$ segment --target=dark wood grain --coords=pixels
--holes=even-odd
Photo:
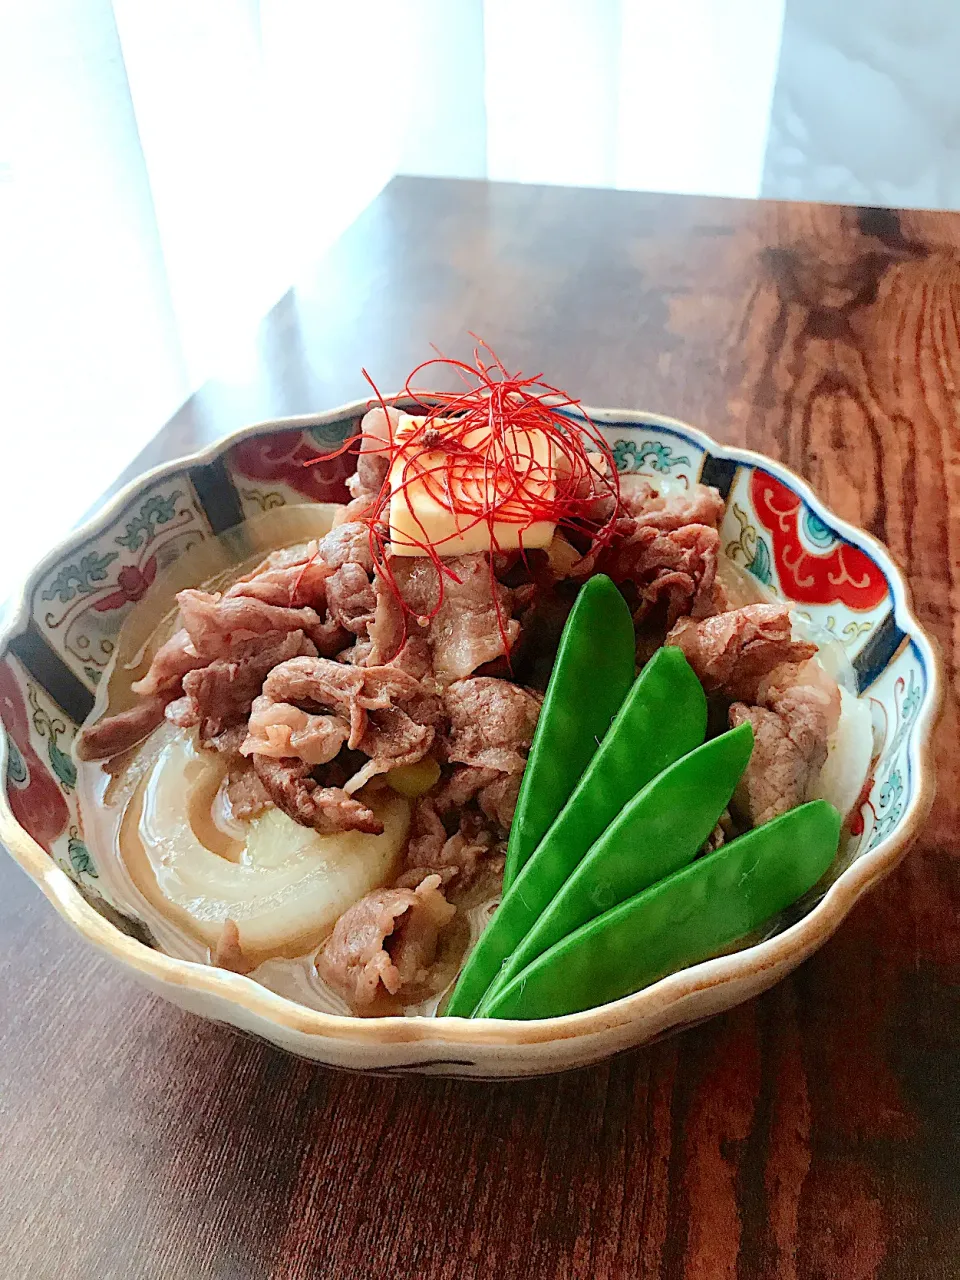
[[[72,936],[13,864],[0,865],[0,1276],[33,1280],[187,1280],[532,1277],[686,1280],[948,1280],[960,1271],[960,987],[960,814],[957,647],[960,642],[960,216],[402,179],[391,184],[305,285],[282,300],[264,324],[246,385],[210,384],[183,409],[142,456],[142,465],[185,451],[255,417],[320,409],[364,393],[361,364],[389,389],[434,343],[463,355],[468,328],[483,334],[511,364],[573,389],[590,403],[656,408],[780,458],[809,478],[834,509],[886,541],[911,578],[920,616],[941,641],[950,685],[939,737],[940,796],[916,851],[794,978],[750,1004],[674,1039],[576,1075],[512,1085],[349,1077],[316,1069],[154,1000]]]

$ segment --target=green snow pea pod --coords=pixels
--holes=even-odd
[[[513,978],[542,953],[586,923],[687,865],[697,854],[729,801],[754,748],[752,728],[746,723],[698,747],[663,771],[630,801],[596,841],[500,969],[475,1013],[481,1017]]]
[[[503,884],[506,891],[568,798],[608,730],[635,677],[635,633],[629,608],[613,582],[603,574],[588,579],[578,596],[564,628],[528,758],[508,841]]]
[[[830,867],[838,847],[841,817],[831,804],[818,800],[794,809],[699,860],[581,927],[538,957],[504,988],[485,1013],[487,1017],[529,1019],[563,1015],[595,1007],[638,991],[670,973],[707,959],[752,933],[808,891]]]
[[[587,851],[628,801],[662,770],[703,742],[706,725],[706,700],[699,681],[679,648],[664,647],[645,665],[574,792],[510,888],[467,961],[444,1013],[453,1016],[470,1016],[501,967]]]

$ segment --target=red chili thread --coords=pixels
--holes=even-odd
[[[305,562],[302,567],[289,593],[289,601],[290,607],[299,607],[297,604],[300,588],[305,574],[312,567],[319,555],[319,545]]]
[[[439,354],[417,366],[406,380],[401,397],[414,401],[422,420],[396,440],[387,402],[366,370],[361,371],[375,394],[369,406],[382,408],[389,441],[365,448],[362,432],[353,436],[337,450],[305,465],[346,453],[387,455],[388,472],[364,519],[368,527],[371,554],[406,618],[414,614],[403,599],[387,554],[389,547],[389,507],[393,491],[403,492],[419,482],[441,506],[455,516],[459,534],[482,523],[489,529],[491,587],[501,640],[509,658],[509,640],[497,593],[493,557],[500,550],[495,528],[498,523],[518,526],[519,553],[526,564],[523,534],[541,520],[590,537],[589,555],[610,543],[622,511],[618,475],[608,444],[575,398],[543,381],[542,373],[531,377],[510,373],[488,345],[475,335],[474,366]],[[444,577],[459,583],[460,579],[442,556],[442,544],[432,544],[411,503],[407,504],[422,537],[409,543],[432,562],[438,576],[438,599],[426,619],[435,618],[444,600]],[[414,389],[413,380],[436,365],[455,370],[466,385],[460,392],[427,392]],[[532,441],[540,436],[550,443],[551,467],[536,461]],[[596,467],[587,454],[600,453],[603,465]],[[401,466],[398,484],[390,481],[397,463]]]

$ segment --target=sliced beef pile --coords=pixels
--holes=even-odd
[[[514,774],[522,774],[537,722],[542,701],[541,697],[507,680],[485,677],[476,677],[454,683],[444,693],[444,704],[450,723],[446,754],[447,761]]]
[[[256,772],[245,763],[241,766],[235,764],[228,772],[226,784],[226,798],[229,804],[230,812],[235,819],[243,821],[257,816],[272,804],[268,791]]]
[[[135,744],[166,717],[179,726],[195,728],[201,745],[228,755],[237,812],[250,813],[272,801],[297,821],[321,831],[378,829],[377,819],[355,794],[372,777],[432,754],[443,767],[442,779],[417,805],[405,875],[427,868],[468,880],[478,865],[501,846],[511,822],[540,701],[523,680],[545,686],[559,637],[580,582],[594,570],[610,572],[630,600],[639,624],[650,614],[676,626],[671,636],[728,701],[785,715],[781,704],[762,700],[747,676],[768,674],[779,662],[803,660],[808,651],[784,639],[782,622],[747,610],[712,618],[720,603],[715,577],[723,502],[715,489],[700,485],[666,496],[640,477],[622,477],[623,510],[613,542],[597,554],[583,555],[576,536],[557,536],[545,551],[445,558],[442,576],[427,558],[394,556],[377,566],[366,516],[386,477],[386,459],[365,446],[350,484],[352,498],[323,539],[272,555],[221,594],[189,589],[178,596],[181,628],[158,651],[146,675],[134,688],[142,699],[135,708],[83,730],[78,749],[85,758],[105,758]],[[364,439],[374,449],[391,428],[381,409],[364,419]],[[725,664],[738,671],[738,685],[723,684]]]
[[[179,593],[180,628],[157,652],[147,673],[134,687],[141,700],[134,708],[82,730],[77,749],[83,758],[105,758],[130,748],[166,718],[179,726],[195,728],[201,746],[230,756],[232,788],[244,813],[270,800],[298,821],[322,831],[377,828],[375,817],[353,794],[372,777],[432,753],[445,768],[441,782],[420,806],[411,845],[421,856],[407,867],[468,867],[501,842],[509,826],[539,705],[537,697],[515,681],[530,678],[544,688],[560,634],[586,566],[580,550],[559,534],[546,551],[446,558],[442,579],[429,559],[391,556],[386,566],[375,565],[370,529],[363,518],[386,478],[385,458],[365,449],[350,484],[352,497],[327,535],[311,544],[274,553],[221,594],[192,589]],[[665,601],[668,618],[712,611],[717,522],[722,505],[716,491],[701,486],[666,499],[644,481],[624,479],[625,512],[620,535],[599,563],[631,591],[639,615]],[[389,429],[379,409],[365,418],[364,431],[374,445]]]
[[[702,621],[684,619],[668,634],[667,643],[680,646],[707,692],[727,705],[730,726],[750,721],[755,736],[753,753],[735,799],[741,814],[752,825],[761,825],[804,801],[826,758],[828,740],[838,723],[840,708],[839,688],[814,659],[816,645],[793,639],[788,609],[782,605],[760,604],[726,612]]]
[[[829,738],[837,726],[840,714],[840,694],[836,684],[815,660],[786,664],[775,668],[759,686],[756,707],[738,701],[730,707],[730,724],[735,725],[747,720],[753,725],[755,736],[754,752],[737,797],[740,808],[755,826],[782,814],[805,800],[826,759]]]
[[[318,658],[296,657],[275,666],[263,682],[263,691],[254,703],[241,753],[250,756],[273,799],[299,822],[327,829],[330,797],[324,796],[324,807],[316,806],[316,787],[324,779],[312,777],[314,768],[335,760],[344,746],[366,757],[366,762],[339,788],[325,787],[324,791],[342,790],[345,799],[379,773],[420,761],[432,746],[444,713],[439,697],[402,670],[387,666],[365,668]],[[377,821],[367,809],[361,813],[355,802],[338,810],[344,829],[372,830]],[[276,767],[264,764],[267,759],[287,766],[288,776],[278,794],[270,779],[278,778]]]
[[[663,530],[676,530],[691,524],[718,528],[725,509],[724,501],[717,488],[697,483],[688,489],[663,494],[642,476],[627,475],[620,477],[621,499],[626,515],[635,520],[638,526],[651,527]]]
[[[319,974],[345,997],[353,1007],[369,1006],[383,991],[393,996],[419,991],[429,984],[431,967],[435,961],[439,933],[455,915],[456,908],[445,900],[439,875],[428,875],[414,888],[381,889],[368,894],[340,917],[330,937],[318,955],[316,963]]]
[[[245,727],[253,705],[269,673],[279,664],[300,654],[316,654],[316,648],[299,629],[281,636],[236,643],[232,659],[216,658],[207,665],[188,672],[182,679],[183,696],[166,706],[166,718],[180,727],[197,727],[199,740],[203,747],[235,753],[243,736],[227,732]]]
[[[310,606],[321,612],[325,602],[326,582],[332,571],[320,554],[318,541],[314,541],[303,547],[282,549],[272,553],[253,570],[236,581],[225,593],[226,597],[246,596],[260,599],[266,603],[282,607],[295,607]]]
[[[80,760],[105,760],[126,751],[145,738],[163,722],[167,699],[161,694],[151,694],[144,697],[130,709],[105,718],[80,730],[75,743],[76,754]]]
[[[505,852],[505,843],[516,802],[521,776],[465,766],[454,770],[437,789],[419,800],[414,813],[403,873],[397,883],[403,885],[416,884],[428,872],[437,872],[444,883],[463,888],[475,878],[481,866],[495,866]]]
[[[377,605],[369,636],[373,646],[371,661],[388,662],[397,656],[406,638],[426,645],[435,678],[444,685],[471,675],[479,667],[504,656],[517,641],[521,625],[512,616],[514,594],[491,575],[490,557],[484,553],[445,558],[442,583],[433,562],[423,557],[391,556],[389,565],[395,586],[408,611],[406,615],[396,594],[380,574],[375,582]]]
[[[182,627],[158,649],[145,676],[133,684],[133,691],[141,697],[165,695],[167,701],[179,695],[183,678],[187,673],[204,665],[205,661],[194,646],[190,634]]]
[[[162,721],[164,711],[177,724],[198,725],[203,745],[237,748],[243,736],[236,734],[222,743],[217,741],[227,730],[241,727],[267,673],[278,662],[298,654],[337,653],[349,639],[348,633],[326,616],[325,583],[330,571],[319,559],[318,544],[271,555],[253,572],[237,582],[223,595],[191,589],[178,593],[181,627],[158,649],[145,676],[132,689],[143,700],[138,706],[83,729],[76,745],[82,759],[102,759],[131,748]]]
[[[667,644],[680,647],[708,694],[719,694],[731,701],[755,701],[761,681],[780,665],[804,661],[816,654],[816,645],[794,640],[788,609],[782,604],[756,604],[721,613],[706,620],[683,619],[674,626],[667,637]]]
[[[366,522],[355,520],[337,524],[318,542],[318,554],[331,574],[346,564],[358,564],[368,572],[372,572],[374,564],[370,538],[370,531]]]
[[[335,571],[327,583],[327,603],[330,616],[345,630],[358,637],[366,638],[375,615],[377,600],[375,589],[367,570],[360,563],[346,562]]]
[[[388,461],[385,447],[400,421],[400,411],[392,406],[379,406],[368,410],[361,424],[361,435],[362,441],[358,455],[356,472],[346,481],[353,503],[365,502],[369,504],[380,492],[387,477]]]
[[[195,652],[206,662],[219,658],[233,658],[240,652],[237,647],[268,636],[275,637],[299,629],[314,644],[318,653],[333,656],[350,638],[327,618],[322,618],[312,606],[293,607],[268,603],[258,597],[238,594],[220,596],[200,590],[188,589],[177,595],[181,618]]]
[[[717,612],[724,602],[716,577],[720,548],[718,526],[724,510],[723,499],[715,488],[697,484],[686,490],[663,495],[641,476],[622,476],[620,482],[623,513],[616,525],[616,534],[609,545],[585,556],[570,572],[580,580],[595,572],[605,572],[622,588],[640,627],[654,616],[661,626],[671,627],[680,617],[703,618]],[[662,628],[656,642],[662,642]]]
[[[295,757],[279,758],[256,753],[252,758],[256,773],[271,801],[301,825],[313,828],[321,834],[333,834],[344,831],[357,830],[371,834],[380,834],[384,827],[368,807],[348,794],[341,786],[323,784],[315,778],[310,764]]]
[[[630,535],[610,548],[597,559],[597,570],[606,573],[618,584],[632,584],[637,593],[635,617],[639,623],[659,605],[664,606],[666,625],[671,626],[681,617],[703,618],[716,611],[715,585],[720,543],[718,531],[705,525],[693,524],[665,530],[653,525],[640,524]]]
[[[443,700],[450,727],[440,749],[449,767],[438,787],[418,802],[407,853],[405,878],[409,881],[428,870],[440,872],[446,882],[456,879],[461,886],[473,878],[481,861],[498,852],[509,832],[526,761],[541,707],[542,697],[507,680],[476,676],[447,687]]]

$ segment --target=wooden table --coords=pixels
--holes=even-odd
[[[960,640],[960,331],[960,216],[402,179],[389,185],[304,287],[286,296],[264,323],[247,385],[209,385],[157,436],[141,463],[165,459],[253,418],[319,409],[363,394],[362,364],[388,389],[428,352],[429,342],[464,355],[468,328],[482,334],[512,366],[544,374],[593,403],[658,409],[780,458],[806,476],[837,511],[885,540],[912,580],[920,618],[940,639],[951,684],[940,734],[940,800],[915,853],[801,972],[757,1001],[657,1046],[578,1074],[511,1085],[340,1076],[292,1059],[151,999],[74,937],[11,862],[0,864],[0,1276],[14,1280],[243,1280],[247,1277],[419,1280],[526,1277],[835,1280],[936,1280],[960,1273],[960,924],[957,645]]]

